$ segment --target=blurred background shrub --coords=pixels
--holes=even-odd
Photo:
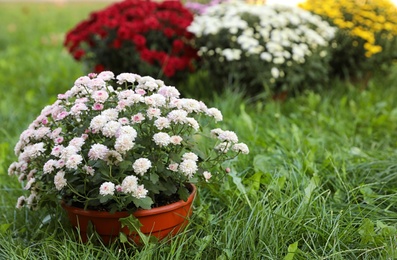
[[[366,84],[366,82],[373,73],[379,71],[387,71],[390,67],[391,63],[397,59],[397,9],[395,5],[388,0],[325,0],[321,1],[313,0],[307,0],[299,6],[321,16],[335,26],[339,28],[336,35],[337,45],[333,50],[331,64],[333,75],[354,80],[359,80]]]
[[[87,72],[100,72],[106,70],[110,70],[117,74],[124,72],[131,72],[143,75],[148,75],[166,80],[168,84],[174,84],[183,79],[194,70],[193,61],[196,57],[196,52],[189,43],[193,36],[186,29],[193,19],[193,15],[180,1],[165,1],[161,2],[153,1],[130,0],[115,3],[99,11],[92,12],[88,19],[82,21],[67,33],[64,44],[76,60],[81,61],[86,65]]]
[[[263,92],[270,93],[294,92],[307,88],[313,88],[323,86],[328,79],[329,43],[333,38],[336,30],[320,17],[302,9],[296,7],[272,5],[264,5],[258,6],[239,1],[229,1],[208,7],[202,15],[196,15],[188,30],[195,34],[195,46],[201,59],[198,66],[201,70],[206,70],[213,83],[212,90],[220,90],[226,86],[233,86],[244,90],[252,96]]]

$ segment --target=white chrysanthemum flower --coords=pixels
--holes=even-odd
[[[102,79],[98,78],[95,78],[91,79],[88,83],[88,88],[94,91],[99,90],[101,90],[105,88],[106,86],[106,82]]]
[[[224,120],[223,119],[223,117],[221,111],[216,108],[209,108],[207,111],[207,113],[208,115],[213,117],[214,118],[216,122]]]
[[[123,90],[119,92],[118,92],[117,96],[119,100],[127,99],[136,94],[135,93],[133,90],[129,89],[125,90]]]
[[[34,178],[32,178],[29,180],[28,181],[24,188],[25,190],[29,190],[31,187],[34,182],[35,184],[36,179]]]
[[[179,165],[179,170],[189,178],[192,178],[195,173],[197,172],[198,168],[198,167],[195,160],[187,159],[185,160],[183,160]]]
[[[123,181],[122,180],[121,189],[124,193],[132,193],[137,189],[138,183],[138,178],[135,176],[132,175],[125,177]]]
[[[106,146],[102,144],[93,144],[91,147],[91,148],[88,153],[88,156],[90,160],[101,160],[105,159],[109,150],[110,149]]]
[[[161,146],[166,146],[171,142],[170,137],[167,133],[161,132],[160,132],[153,135],[153,140],[158,146],[163,147]]]
[[[159,88],[158,81],[157,81],[153,78],[149,76],[143,76],[138,80],[139,84],[136,88],[138,89],[142,89],[146,90],[151,91],[157,90]]]
[[[57,161],[56,165],[55,165],[57,169],[63,168],[65,165],[65,161],[62,159],[61,159]]]
[[[123,126],[120,128],[119,135],[126,135],[130,136],[134,141],[137,136],[137,132],[133,127],[126,125],[127,126]]]
[[[179,109],[178,110],[174,110],[170,112],[167,116],[167,117],[170,121],[178,124],[182,124],[186,123],[186,119],[188,114],[187,111]]]
[[[99,90],[92,93],[92,98],[96,101],[94,102],[101,103],[102,103],[106,101],[109,97],[109,93],[107,91],[103,90]]]
[[[107,163],[108,165],[112,165],[117,164],[123,161],[123,157],[122,156],[119,152],[112,150],[110,150],[107,154],[106,158],[104,159]]]
[[[78,153],[79,149],[74,146],[68,146],[64,148],[63,147],[60,157],[61,159],[66,160],[71,156],[77,153]]]
[[[133,196],[136,198],[141,199],[146,197],[148,192],[148,190],[144,188],[144,185],[141,185],[137,186],[137,187],[133,193]]]
[[[138,113],[134,115],[131,118],[131,122],[134,123],[141,123],[145,118],[145,117],[142,113]]]
[[[154,125],[158,128],[157,129],[161,130],[165,128],[169,128],[171,124],[170,125],[170,121],[167,118],[163,117],[159,117],[154,121]]]
[[[121,127],[121,124],[117,121],[110,121],[105,124],[105,125],[102,129],[102,134],[107,137],[114,137]]]
[[[211,135],[211,137],[216,138],[222,133],[225,131],[219,128],[215,128],[217,129],[212,129],[210,133]]]
[[[166,99],[163,95],[157,94],[152,94],[151,96],[147,96],[143,99],[145,100],[145,104],[150,106],[153,107],[163,107],[166,103]]]
[[[116,151],[122,154],[126,154],[125,153],[133,148],[135,144],[134,142],[135,138],[134,136],[125,134],[123,134],[118,137],[117,138],[114,147]]]
[[[110,109],[105,110],[101,112],[101,115],[106,116],[104,117],[108,118],[108,121],[112,120],[117,121],[119,112],[118,110],[114,108],[110,108]]]
[[[150,160],[149,160],[145,158],[139,158],[141,159],[137,159],[133,164],[133,169],[136,174],[143,175],[150,169],[152,165]]]
[[[221,55],[225,57],[227,61],[237,61],[241,59],[242,50],[237,49],[233,49],[227,48],[223,50],[222,49]]]
[[[95,132],[98,132],[102,130],[102,129],[106,124],[109,120],[109,118],[103,115],[98,115],[93,118],[90,123],[90,129]]]
[[[34,209],[32,210],[36,209],[32,206],[34,206],[34,203],[37,198],[37,193],[33,191],[32,191],[28,198],[26,200],[26,204],[29,209]]]
[[[161,116],[161,110],[157,108],[152,107],[147,110],[147,115],[149,119],[157,118]]]
[[[179,164],[177,163],[172,163],[166,168],[169,169],[170,171],[177,172],[178,170],[178,168]]]
[[[66,160],[65,165],[68,169],[76,169],[78,168],[78,164],[79,166],[83,160],[83,157],[81,155],[77,154],[73,154]]]
[[[84,145],[85,141],[82,137],[77,137],[73,138],[69,143],[69,146],[73,146],[77,148],[77,150],[80,150],[83,145]]]
[[[54,183],[57,190],[62,190],[67,184],[67,180],[63,177],[65,176],[65,172],[64,171],[60,171],[55,175],[54,179]]]
[[[180,94],[178,90],[174,87],[170,86],[162,86],[158,91],[158,93],[162,95],[167,98],[179,98]]]
[[[70,113],[71,114],[75,116],[79,115],[84,111],[88,110],[88,107],[83,103],[76,103],[72,108],[71,106]]]
[[[181,144],[183,140],[183,138],[179,136],[175,135],[173,136],[171,136],[170,139],[170,143],[174,144],[175,145],[181,145]]]
[[[234,144],[231,149],[236,152],[241,152],[243,154],[247,154],[249,153],[249,149],[247,145],[243,143],[236,143],[238,144]]]
[[[74,85],[79,86],[87,86],[88,84],[91,80],[88,76],[81,76],[83,77],[79,77],[74,83]]]
[[[86,174],[93,176],[95,173],[95,169],[93,167],[86,165],[84,165],[83,167],[83,171],[84,170]]]
[[[189,117],[188,118],[187,116],[186,121],[193,129],[197,131],[197,129],[198,131],[200,127],[198,121],[197,123],[196,119]]]
[[[113,72],[111,71],[104,71],[100,72],[97,76],[97,78],[99,78],[105,81],[108,81],[115,78],[113,77],[115,76]]]
[[[224,131],[218,135],[218,139],[222,141],[236,143],[238,142],[238,138],[236,134],[232,131]]]
[[[205,172],[204,170],[203,175],[205,179],[207,183],[208,182],[212,176],[212,174],[210,172],[206,171]]]
[[[277,79],[280,75],[280,73],[278,69],[279,68],[273,67],[271,70],[271,74],[273,78]]]
[[[226,153],[228,152],[231,146],[231,143],[229,142],[224,142],[222,143],[221,143],[215,147],[215,150],[218,150],[219,152]]]
[[[133,83],[139,80],[141,77],[140,75],[131,73],[121,73],[115,78],[119,81],[116,82],[121,85],[121,84],[126,83]]]
[[[55,146],[54,146],[51,152],[51,155],[58,157],[60,156],[64,148],[65,147],[61,145],[57,145]]]
[[[131,122],[130,121],[128,118],[124,117],[120,118],[119,118],[118,122],[122,125],[127,125]]]
[[[8,175],[11,176],[15,174],[17,174],[17,162],[13,162],[13,164],[12,162],[8,169]]]
[[[196,113],[201,112],[201,106],[200,102],[194,99],[184,98],[185,99],[180,99],[180,101],[177,106],[178,109],[181,109],[185,110],[189,113],[196,112]]]
[[[26,200],[25,196],[20,196],[17,201],[16,207],[17,209],[21,209],[23,207],[26,202]]]
[[[62,132],[62,128],[59,127],[55,129],[50,133],[50,138],[54,140],[55,139],[59,137]]]
[[[191,160],[196,161],[198,160],[198,156],[194,153],[193,152],[190,152],[183,154],[182,159],[185,160]]]
[[[271,62],[272,60],[272,55],[270,53],[266,52],[262,52],[260,55],[261,60],[263,60],[267,62]]]
[[[26,154],[28,158],[33,159],[39,156],[45,152],[45,144],[42,142],[38,143],[36,143],[30,146],[28,146],[25,148]]]
[[[115,189],[115,184],[111,182],[105,182],[101,184],[99,191],[100,195],[104,196],[109,195],[114,195]]]
[[[44,165],[43,168],[43,174],[47,174],[52,172],[56,169],[57,161],[53,159],[48,160]]]
[[[48,136],[49,135],[51,131],[49,127],[40,127],[40,128],[34,131],[34,137],[38,140]]]

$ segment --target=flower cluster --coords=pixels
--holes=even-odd
[[[247,145],[239,142],[236,133],[217,128],[211,131],[208,127],[199,123],[207,117],[219,122],[223,119],[220,111],[216,108],[208,108],[203,102],[192,99],[179,98],[180,92],[174,87],[164,85],[163,81],[130,73],[121,73],[116,78],[112,72],[106,71],[99,74],[92,74],[78,78],[72,88],[65,93],[59,95],[55,103],[44,108],[41,113],[21,135],[15,149],[18,160],[10,165],[8,174],[17,176],[31,195],[27,197],[22,196],[18,201],[17,207],[25,206],[35,209],[62,198],[66,203],[94,209],[101,208],[112,211],[133,210],[140,208],[150,208],[158,198],[162,199],[177,195],[182,199],[187,199],[189,193],[185,185],[190,182],[209,182],[212,176],[224,171],[217,169],[223,161],[249,152]],[[113,87],[110,83],[115,81],[117,85]]]
[[[337,48],[334,57],[333,68],[338,69],[342,68],[347,72],[348,76],[354,76],[359,71],[373,68],[376,64],[389,63],[393,58],[392,51],[396,48],[397,42],[396,38],[397,32],[397,7],[388,0],[370,0],[366,1],[356,0],[328,0],[320,2],[313,0],[308,0],[300,5],[301,7],[319,15],[326,19],[339,28],[338,35],[339,48]]]
[[[175,78],[181,78],[194,69],[193,62],[196,57],[196,52],[189,43],[193,36],[186,29],[193,19],[193,14],[178,1],[173,1],[125,0],[109,6],[101,11],[93,12],[88,19],[81,22],[74,28],[67,33],[64,44],[76,60],[85,62],[90,71],[99,72],[109,69],[115,73],[134,72],[143,75],[165,75],[164,79]]]
[[[195,34],[195,43],[197,47],[205,65],[209,67],[209,73],[215,74],[213,78],[221,78],[230,83],[230,79],[238,81],[239,85],[247,85],[249,92],[258,92],[263,91],[263,83],[272,89],[279,89],[287,87],[296,88],[305,83],[312,84],[306,71],[316,69],[313,80],[324,78],[323,72],[327,74],[326,66],[328,53],[326,48],[334,36],[336,30],[318,16],[299,8],[294,7],[271,5],[254,6],[240,1],[229,1],[208,8],[203,15],[196,16],[188,30]]]

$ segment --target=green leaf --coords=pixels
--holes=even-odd
[[[159,176],[155,173],[151,173],[150,175],[150,179],[153,184],[156,184],[158,182],[159,178]]]
[[[138,218],[137,218],[132,214],[125,218],[120,218],[120,220],[119,220],[123,228],[124,227],[126,226],[130,231],[131,232],[139,232],[142,225]]]
[[[313,176],[310,181],[309,185],[305,188],[305,202],[309,202],[313,191],[317,188],[319,181],[319,177],[317,176]]]
[[[125,227],[127,227],[129,229],[130,233],[135,232],[138,234],[142,242],[146,245],[148,245],[150,237],[148,236],[147,236],[140,231],[140,228],[142,225],[138,218],[136,218],[132,213],[131,215],[125,218],[120,218],[119,220],[121,224],[122,228]],[[124,235],[123,241],[127,242],[128,240],[128,238]],[[122,239],[122,235],[120,233],[120,239]]]
[[[11,225],[10,223],[4,223],[6,224],[1,224],[0,227],[0,233],[3,234],[6,232]]]
[[[110,200],[111,199],[111,195],[107,195],[105,196],[101,196],[99,200],[101,204],[103,204]]]
[[[120,238],[120,242],[123,243],[127,243],[128,242],[128,238],[124,233],[120,232],[119,236]]]
[[[250,191],[251,193],[255,193],[259,190],[261,182],[262,175],[264,175],[265,174],[261,172],[257,172],[249,178],[244,181],[245,184],[250,187]]]
[[[132,169],[132,162],[127,160],[123,160],[125,161],[120,162],[118,166],[119,166],[121,171],[123,172],[129,170],[127,169]]]
[[[136,207],[146,209],[151,209],[151,204],[152,206],[153,202],[151,198],[147,196],[147,197],[139,199],[135,198],[132,199]]]
[[[244,124],[249,130],[251,133],[254,130],[253,121],[251,117],[245,112],[245,106],[243,102],[240,106],[240,116],[241,120]]]
[[[232,171],[229,174],[230,177],[231,175],[234,184],[235,184],[238,190],[243,194],[247,201],[247,202],[251,208],[251,204],[249,199],[247,195],[246,189],[243,184],[241,179],[234,170],[230,170]]]
[[[361,188],[360,186],[360,191],[364,198],[364,201],[369,204],[372,205],[376,204],[375,203],[376,194],[370,187],[366,186],[362,186]]]
[[[374,242],[376,235],[375,231],[374,230],[374,223],[369,219],[365,218],[358,231],[359,234],[361,238],[361,244],[369,244],[370,242]]]
[[[253,164],[255,171],[257,171],[265,173],[268,171],[268,167],[269,167],[268,161],[272,159],[268,157],[270,156],[262,155],[257,155],[254,157]]]
[[[187,201],[188,198],[190,194],[187,188],[185,187],[180,187],[178,190],[178,194],[181,199],[185,201]]]
[[[293,260],[296,252],[297,252],[298,248],[298,241],[294,242],[294,243],[289,245],[288,248],[288,252],[286,256],[285,255],[284,260]]]

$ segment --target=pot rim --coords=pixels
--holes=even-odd
[[[176,202],[166,205],[149,209],[140,209],[132,213],[136,217],[140,217],[150,215],[155,215],[160,214],[164,212],[175,210],[183,207],[192,203],[196,196],[197,188],[194,184],[188,183],[193,188],[189,196],[187,201],[180,200]],[[106,211],[84,210],[84,209],[68,205],[62,200],[60,205],[65,209],[79,215],[89,216],[94,212],[96,212],[96,217],[101,218],[107,218],[110,216],[116,218],[122,218],[132,215],[126,211],[111,213]]]

